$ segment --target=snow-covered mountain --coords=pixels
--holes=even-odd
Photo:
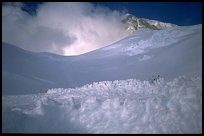
[[[155,20],[151,20],[143,18],[139,18],[131,14],[125,14],[122,20],[126,25],[127,29],[127,31],[131,34],[137,31],[138,29],[143,28],[147,28],[155,30],[158,30],[163,29],[169,27],[173,27],[177,26],[177,25],[169,23],[165,23],[160,21]]]
[[[3,43],[3,64],[3,94],[16,94],[35,93],[39,91],[45,91],[50,88],[55,88],[62,87],[66,88],[71,87],[76,87],[97,81],[116,80],[135,78],[143,80],[147,80],[152,77],[159,74],[169,80],[181,75],[193,76],[194,75],[201,75],[201,41],[201,25],[196,26],[182,27],[172,27],[165,29],[159,30],[141,29],[136,33],[113,44],[89,53],[73,57],[68,57],[51,54],[30,52],[8,44]]]
[[[146,27],[119,41],[110,45],[82,55],[66,57],[48,53],[35,53],[27,51],[2,42],[3,54],[2,71],[3,75],[2,120],[2,132],[43,132],[47,133],[52,132],[63,133],[67,132],[78,133],[82,132],[95,133],[202,133],[202,29],[202,25],[196,25],[194,26],[183,26],[165,27],[161,29],[150,29]]]

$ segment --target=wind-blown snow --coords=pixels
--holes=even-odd
[[[181,76],[167,83],[162,77],[153,82],[147,81],[142,81],[134,79],[96,82],[82,86],[83,87],[72,89],[71,88],[65,89],[61,88],[55,89],[49,89],[45,94],[25,95],[3,96],[3,123],[2,127],[3,132],[13,132],[46,133],[51,132],[62,133],[67,132],[82,133],[86,132],[91,133],[202,133],[202,82],[201,77],[197,77],[189,79],[184,76]]]

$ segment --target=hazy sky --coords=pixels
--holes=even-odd
[[[78,55],[110,44],[128,35],[121,21],[121,16],[128,12],[139,17],[173,23],[179,25],[187,25],[202,24],[202,10],[201,3],[165,3],[159,2],[155,3],[149,2],[120,2],[116,3],[110,2],[78,3],[64,3],[60,2],[56,3],[41,3],[30,2],[26,3],[5,3],[2,7],[2,41],[13,44],[24,49],[36,52],[50,52],[63,55]]]

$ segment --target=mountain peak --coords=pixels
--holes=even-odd
[[[137,17],[131,14],[127,13],[128,14],[125,14],[122,20],[122,22],[126,24],[127,29],[125,30],[129,31],[127,32],[131,34],[133,33],[141,28],[147,28],[155,30],[158,30],[163,29],[169,27],[173,27],[177,26],[177,25],[169,23],[162,22],[155,20],[153,20],[142,18]]]

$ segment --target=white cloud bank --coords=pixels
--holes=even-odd
[[[125,29],[125,25],[121,21],[122,12],[116,11],[111,10],[105,7],[96,6],[91,3],[69,3],[71,2],[63,3],[55,3],[51,3],[44,3],[37,8],[36,15],[32,16],[26,12],[21,9],[24,4],[18,4],[15,6],[9,4],[2,6],[2,41],[8,43],[13,44],[24,49],[36,52],[50,52],[63,55],[76,55],[88,52],[107,45],[112,43],[128,35]]]

